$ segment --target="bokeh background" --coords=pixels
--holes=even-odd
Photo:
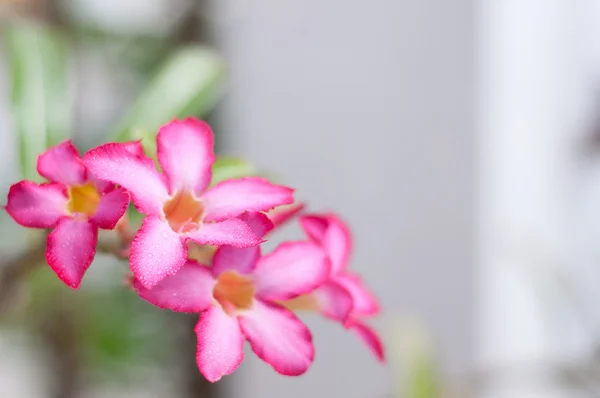
[[[213,386],[203,382],[194,365],[193,317],[162,312],[139,300],[123,288],[124,264],[99,255],[79,292],[67,291],[44,266],[9,276],[15,283],[0,286],[0,397],[286,398],[319,397],[362,398],[538,398],[600,396],[600,119],[600,3],[594,0],[368,0],[0,0],[0,186],[5,194],[12,183],[31,172],[32,159],[48,144],[68,134],[83,151],[109,138],[144,137],[173,116],[195,115],[208,118],[215,129],[218,153],[243,158],[274,179],[297,188],[297,196],[316,210],[336,210],[349,222],[356,238],[352,264],[379,296],[385,313],[374,322],[387,345],[388,365],[380,365],[356,339],[340,327],[313,316],[303,317],[314,332],[318,358],[308,373],[300,378],[283,378],[250,354],[236,373]],[[38,243],[39,236],[20,229],[3,213],[0,217],[0,267],[4,279],[12,260]],[[298,237],[299,230],[292,225],[272,240]]]

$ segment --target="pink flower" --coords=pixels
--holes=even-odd
[[[29,181],[21,181],[10,188],[6,210],[16,222],[23,226],[33,228],[53,228],[47,239],[46,259],[49,265],[62,281],[70,287],[75,289],[79,287],[84,274],[89,267],[95,255],[99,228],[112,230],[126,210],[129,202],[129,197],[125,190],[103,181],[98,180],[91,176],[82,162],[79,153],[70,141],[65,141],[39,156],[37,164],[38,173],[51,182],[39,184]],[[130,143],[126,146],[131,150],[136,150],[140,143]]]
[[[150,290],[137,281],[133,284],[143,299],[159,307],[179,312],[202,313],[195,329],[198,341],[196,358],[200,372],[211,382],[217,381],[223,376],[233,373],[242,362],[244,341],[248,340],[255,354],[271,365],[275,371],[285,375],[300,375],[308,369],[314,357],[311,331],[291,312],[276,302],[286,300],[311,292],[329,276],[329,262],[320,246],[308,241],[284,242],[271,253],[261,257],[260,247],[240,248],[221,246],[215,253],[212,267],[189,261],[173,276],[167,277]],[[256,213],[250,216],[250,222],[259,236],[272,228],[265,215]]]
[[[359,276],[347,270],[348,263],[352,248],[352,242],[351,235],[345,223],[334,214],[327,215],[305,215],[300,217],[300,222],[305,232],[311,240],[323,247],[331,262],[331,267],[328,281],[312,293],[309,298],[303,298],[299,306],[313,306],[325,316],[342,322],[344,326],[352,331],[364,342],[380,361],[385,361],[383,345],[379,336],[373,329],[364,322],[364,318],[379,314],[379,305],[376,299],[363,282]]]
[[[151,288],[167,276],[174,275],[187,260],[187,248],[185,242],[189,239],[203,245],[231,245],[239,247],[251,247],[263,242],[247,224],[237,216],[246,211],[265,211],[276,206],[293,202],[293,189],[275,185],[261,178],[248,178],[224,181],[208,189],[212,176],[211,168],[214,160],[212,131],[207,124],[195,119],[189,118],[183,121],[175,120],[161,128],[157,138],[157,157],[164,174],[158,172],[150,159],[132,154],[121,144],[112,143],[103,145],[88,152],[84,157],[84,162],[90,170],[102,178],[120,185],[128,190],[137,209],[146,216],[131,245],[130,267],[136,278],[147,288]]]

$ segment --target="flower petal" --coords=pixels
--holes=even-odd
[[[258,212],[246,212],[237,217],[242,220],[248,224],[252,230],[257,236],[262,238],[274,228],[273,224],[269,218],[265,214]]]
[[[341,219],[334,215],[328,216],[329,224],[323,240],[323,246],[331,261],[332,273],[337,273],[343,270],[347,266],[352,247],[352,240],[350,232],[345,224]]]
[[[352,240],[350,232],[344,222],[337,216],[333,214],[327,215],[310,215],[302,216],[300,220],[301,225],[308,237],[317,243],[322,245],[330,258],[332,266],[332,273],[335,274],[341,271],[347,266],[352,247]]]
[[[80,185],[85,183],[87,178],[87,172],[85,167],[80,158],[79,151],[73,145],[69,139],[49,149],[38,157],[37,166],[37,170],[40,175],[51,181],[67,185]]]
[[[226,271],[231,270],[235,271],[240,274],[250,274],[254,269],[260,256],[260,247],[258,246],[243,248],[238,248],[228,245],[224,245],[218,248],[213,258],[213,263],[212,270],[214,275],[217,276]]]
[[[361,315],[376,315],[379,311],[379,305],[377,300],[368,288],[364,284],[360,277],[357,275],[349,273],[344,273],[336,278],[336,282],[345,288],[351,295],[354,303],[352,312]]]
[[[201,244],[218,246],[223,245],[231,245],[237,247],[248,247],[255,246],[263,242],[252,230],[248,224],[239,219],[231,219],[220,222],[203,224],[197,230],[186,234],[189,238]]]
[[[221,379],[222,376],[231,374],[238,368],[244,357],[243,347],[245,340],[238,321],[235,317],[229,317],[221,308],[213,307],[201,314],[200,319],[195,328],[195,332],[197,336],[197,351],[196,358],[198,367],[201,373],[211,382],[215,382]]]
[[[205,208],[205,221],[218,221],[234,217],[246,211],[265,211],[280,205],[293,203],[293,189],[282,186],[275,185],[264,179],[255,177],[250,177],[234,180],[226,180],[207,190],[200,198]]]
[[[37,184],[30,181],[22,181],[11,186],[8,195],[8,202],[6,206],[6,210],[14,220],[22,226],[34,228],[52,228],[58,223],[59,219],[67,214],[66,207],[69,200],[64,186],[60,184],[54,183]]]
[[[122,186],[130,192],[133,202],[140,212],[147,214],[162,215],[164,202],[169,198],[167,188],[161,176],[147,159],[132,154],[125,145],[117,143],[109,143],[91,150],[84,155],[83,161],[88,168],[97,178],[109,181]]]
[[[356,320],[353,320],[346,325],[363,343],[367,345],[367,346],[380,362],[385,362],[385,356],[383,344],[379,336],[372,328],[361,322]]]
[[[308,328],[290,311],[278,305],[261,301],[257,299],[250,310],[243,312],[238,316],[240,325],[244,334],[250,343],[256,355],[272,366],[274,370],[283,375],[295,376],[306,372],[314,358],[314,348],[312,342],[312,336]]]
[[[322,245],[323,240],[327,229],[329,224],[328,220],[326,216],[310,214],[311,215],[304,215],[299,218],[299,221],[301,226],[308,237],[320,245]]]
[[[286,300],[312,291],[326,280],[329,274],[329,263],[322,249],[314,243],[305,241],[287,242],[280,245],[271,253],[263,257],[259,260],[254,273],[255,285],[257,293],[261,298],[272,300]]]
[[[117,188],[101,196],[99,204],[95,214],[91,217],[91,221],[93,222],[101,228],[106,229],[113,229],[125,212],[129,204],[130,199],[128,193],[122,188]]]
[[[161,127],[157,137],[157,154],[159,162],[168,178],[171,193],[182,190],[193,192],[198,195],[208,186],[212,178],[212,165],[216,159],[213,150],[213,134],[209,125],[202,121],[192,118],[188,118],[182,121],[175,120]]]
[[[331,319],[344,322],[352,310],[353,306],[352,296],[341,286],[333,282],[328,282],[318,288],[311,294],[316,301],[319,311],[325,316]]]
[[[98,229],[96,226],[86,220],[78,220],[65,217],[60,221],[55,229],[48,235],[46,257],[48,263],[52,269],[62,281],[70,287],[75,289],[79,288],[82,279],[84,274],[92,262],[96,252]]]
[[[137,280],[147,289],[151,289],[162,280],[169,275],[174,275],[183,265],[186,261],[187,255],[187,250],[180,236],[172,230],[168,223],[161,220],[155,216],[147,216],[144,220],[131,245],[130,267]]]
[[[289,221],[295,216],[304,210],[306,204],[301,202],[297,202],[292,204],[288,205],[279,206],[269,211],[267,215],[273,224],[274,228],[280,227]]]
[[[135,141],[131,141],[122,143],[127,150],[131,153],[137,156],[144,157],[146,156],[145,153],[141,140],[137,140]]]
[[[198,313],[205,310],[210,307],[213,301],[212,290],[215,283],[209,268],[196,262],[189,261],[174,275],[168,276],[151,289],[146,289],[137,279],[134,283],[134,286],[141,298],[160,308],[167,309],[178,312]]]

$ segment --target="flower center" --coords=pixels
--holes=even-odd
[[[250,308],[253,302],[255,290],[251,280],[233,271],[226,271],[218,277],[217,282],[213,289],[213,296],[221,305],[226,312],[230,314],[237,310],[242,310]]]
[[[69,212],[74,215],[78,214],[87,216],[88,217],[93,215],[96,211],[99,205],[101,196],[93,184],[87,183],[83,185],[70,186],[68,191],[69,195],[69,200],[67,207]]]
[[[188,229],[192,229],[196,227],[196,224],[200,222],[204,209],[202,203],[194,197],[193,193],[187,192],[178,192],[174,197],[165,203],[163,209],[166,219],[173,230],[177,232],[184,232]]]

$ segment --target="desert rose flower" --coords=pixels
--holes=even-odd
[[[174,276],[167,277],[150,290],[137,281],[133,284],[141,297],[156,306],[179,312],[200,313],[200,319],[195,328],[198,340],[196,358],[200,372],[211,382],[217,382],[222,376],[232,374],[242,362],[244,341],[248,340],[254,352],[281,374],[293,376],[303,374],[315,358],[311,332],[291,311],[276,303],[309,293],[322,283],[329,276],[329,263],[323,250],[312,241],[284,242],[268,255],[261,256],[259,247],[241,248],[222,246],[215,253],[212,267],[189,260]],[[254,222],[266,217],[261,214]]]
[[[161,128],[157,137],[157,157],[163,172],[157,171],[152,160],[143,156],[135,156],[121,144],[109,143],[93,149],[84,156],[84,162],[89,169],[101,178],[119,185],[128,190],[137,209],[146,216],[131,245],[130,267],[137,280],[147,288],[151,288],[167,276],[175,274],[187,260],[187,239],[203,245],[249,247],[258,245],[263,240],[254,234],[249,225],[237,216],[247,211],[266,211],[277,206],[293,203],[293,189],[276,185],[262,178],[247,178],[224,181],[208,189],[212,176],[211,168],[215,158],[213,151],[213,133],[207,124],[196,119],[189,118],[183,121],[175,120]]]
[[[90,174],[81,160],[79,153],[70,141],[65,141],[39,156],[37,164],[38,173],[51,182],[39,184],[26,180],[18,182],[10,188],[6,210],[15,221],[23,226],[32,228],[53,229],[47,239],[46,259],[51,268],[63,282],[72,288],[78,288],[95,255],[99,229],[113,229],[126,210],[129,202],[129,196],[123,188],[115,188],[114,184],[99,180]],[[141,148],[138,142],[123,144],[127,151],[140,152]]]
[[[379,306],[377,300],[371,292],[364,284],[360,277],[347,269],[352,248],[352,240],[350,232],[344,222],[334,214],[325,215],[304,215],[300,217],[300,223],[308,237],[314,242],[322,246],[329,258],[331,263],[330,275],[328,281],[308,296],[301,297],[290,303],[290,307],[308,308],[317,310],[327,317],[340,321],[347,328],[354,332],[368,347],[381,362],[385,360],[384,349],[380,338],[377,333],[365,322],[365,318],[376,315],[379,311]]]

